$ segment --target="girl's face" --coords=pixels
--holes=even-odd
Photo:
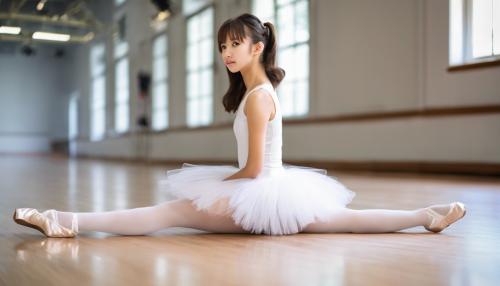
[[[257,52],[255,49],[255,45],[251,43],[251,39],[247,36],[241,41],[236,40],[231,40],[228,35],[225,43],[221,43],[221,56],[224,63],[229,70],[233,73],[239,72],[240,71],[252,62]]]

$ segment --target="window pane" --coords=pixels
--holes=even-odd
[[[277,3],[279,6],[290,3],[294,0],[277,0]]]
[[[183,0],[182,5],[183,14],[186,15],[187,15],[191,14],[195,12],[199,9],[208,4],[212,0]]]
[[[156,130],[164,129],[166,128],[168,124],[167,113],[163,111],[155,111],[153,115],[153,129]]]
[[[308,89],[308,82],[307,80],[305,81],[301,81],[296,84],[295,105],[295,110],[297,115],[303,115],[307,114],[309,108],[308,103],[309,96]]]
[[[117,59],[127,54],[128,50],[128,43],[124,41],[118,41],[120,42],[116,42],[114,48],[114,58]]]
[[[493,42],[493,50],[495,55],[500,55],[500,0],[493,0]]]
[[[279,88],[280,98],[280,104],[282,108],[282,112],[283,116],[287,116],[293,114],[293,91],[292,87],[290,83],[285,82],[281,84],[280,84]]]
[[[68,135],[69,139],[74,139],[77,137],[78,133],[78,97],[73,95],[70,99],[69,103],[68,112]]]
[[[449,42],[449,58],[450,64],[459,64],[464,61],[463,48],[463,19],[464,15],[463,4],[463,0],[450,0],[450,21],[449,25],[450,29]]]
[[[286,73],[285,80],[292,80],[296,78],[296,65],[294,57],[294,49],[292,48],[289,48],[285,49],[281,49],[279,52],[279,66],[283,68],[284,69]]]
[[[200,38],[209,38],[212,36],[213,30],[213,26],[212,11],[211,9],[207,9],[201,14],[200,15],[201,27],[201,31]]]
[[[127,58],[123,58],[116,63],[115,73],[116,79],[115,77],[116,89],[119,90],[126,90],[128,91],[129,78],[128,77],[128,60]],[[117,99],[118,101],[127,100],[128,98],[128,93],[126,94],[117,94]],[[122,96],[127,96],[126,98]]]
[[[199,18],[198,16],[194,16],[188,20],[188,25],[187,23],[188,29],[188,43],[190,44],[198,40],[200,36],[200,29]]]
[[[91,139],[94,140],[98,140],[102,138],[104,134],[105,126],[105,116],[104,109],[96,109],[92,111],[91,122]]]
[[[115,102],[116,104],[120,104],[128,102],[128,95],[129,97],[128,89],[126,88],[121,87],[117,87],[116,91],[116,95]]]
[[[93,95],[92,103],[93,109],[105,106],[105,78],[104,76],[100,76],[98,77],[93,79],[92,90],[92,97]]]
[[[205,69],[201,74],[200,94],[207,95],[213,94],[212,93],[212,80],[213,82],[212,74],[211,70],[207,69]]]
[[[115,126],[116,132],[120,132],[118,133],[125,132],[128,128],[128,105],[124,104],[123,104],[116,106],[115,121]]]
[[[93,46],[90,52],[90,56],[91,74],[92,76],[96,76],[103,73],[105,69],[105,48],[104,44],[99,44],[94,46]]]
[[[187,61],[187,65],[188,71],[192,71],[196,69],[200,63],[199,60],[199,56],[198,45],[196,44],[190,44],[189,48],[188,46]]]
[[[254,10],[264,14],[266,12],[262,10],[267,4],[268,10],[276,11],[277,30],[279,39],[278,59],[278,65],[284,69],[286,73],[286,77],[277,90],[284,117],[307,114],[309,109],[309,69],[310,65],[309,58],[309,42],[310,38],[309,25],[309,0],[278,0],[272,1],[254,0]]]
[[[156,57],[161,57],[165,55],[167,50],[167,39],[166,35],[163,35],[156,37],[153,44],[153,56]]]
[[[161,82],[159,83],[154,85],[153,92],[153,110],[166,108],[167,104],[167,96],[168,98],[167,91],[167,86],[165,82]]]
[[[188,98],[193,98],[198,96],[199,94],[199,77],[198,73],[194,72],[188,75],[187,82],[188,86],[187,87],[187,92]]]
[[[296,36],[295,41],[297,42],[301,42],[309,40],[309,35],[308,12],[308,1],[300,1],[295,5],[296,17],[295,21],[296,25]]]
[[[167,77],[167,62],[166,57],[156,57],[153,63],[153,80],[154,82],[166,79]]]
[[[472,22],[472,43],[473,49],[472,53],[474,58],[488,56],[492,54],[492,0],[476,0],[473,1]]]
[[[295,42],[294,31],[294,22],[295,16],[294,9],[293,5],[287,5],[278,9],[278,28],[279,46],[282,47],[287,46]]]
[[[200,13],[191,17],[188,21],[188,32],[196,31],[197,33],[192,35],[188,35],[187,70],[188,71],[186,84],[187,96],[187,118],[188,126],[194,126],[205,123],[204,120],[212,120],[211,115],[206,115],[204,109],[204,98],[211,100],[213,93],[212,89],[213,81],[213,63],[214,59],[213,34],[213,8],[208,8]],[[210,108],[209,113],[213,109]]]
[[[116,78],[115,79],[115,130],[120,133],[124,132],[128,129],[128,125],[129,121],[128,114],[129,87],[128,68],[128,58],[122,58],[116,63],[115,74]]]
[[[203,124],[208,124],[211,122],[212,112],[212,102],[210,97],[206,96],[205,96],[200,103],[201,105],[201,111],[200,109],[201,116],[201,120]]]
[[[308,77],[309,75],[309,46],[306,44],[305,44],[298,46],[295,50],[295,62],[293,63],[295,72],[296,72],[295,76],[299,79],[303,79]]]
[[[202,58],[200,64],[201,67],[206,67],[212,65],[214,55],[213,52],[213,43],[211,39],[206,39],[208,40],[204,40],[201,44]]]
[[[128,88],[120,88],[119,92],[118,93],[118,102],[116,103],[124,104],[128,104],[129,96],[129,92]]]
[[[253,14],[255,15],[264,23],[268,21],[274,23],[274,5],[273,1],[265,0],[254,0],[253,3]]]
[[[193,126],[197,124],[197,117],[198,111],[196,99],[189,99],[187,106],[188,110],[187,111],[187,120],[188,126]]]

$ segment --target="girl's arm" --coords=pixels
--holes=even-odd
[[[224,179],[223,181],[230,180],[245,178],[252,178],[252,179],[256,177],[256,176],[249,172],[244,168],[243,168],[238,171],[230,176]]]
[[[245,167],[229,177],[228,177],[223,180],[228,180],[242,178],[256,178],[260,173],[263,167],[265,144],[265,139],[268,122],[274,110],[274,103],[270,94],[263,90],[258,90],[250,94],[245,105],[249,137],[249,147],[247,161]]]

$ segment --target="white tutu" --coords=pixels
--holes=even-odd
[[[227,177],[237,172],[239,168],[229,165],[197,165],[184,163],[181,168],[167,171],[166,179],[160,181],[163,190],[177,198],[191,200],[198,210],[204,210],[221,214],[231,215],[234,221],[244,229],[256,234],[282,235],[300,232],[303,228],[314,221],[327,219],[336,209],[343,208],[353,200],[355,193],[344,186],[333,177],[326,174],[326,170],[302,166],[283,164],[283,168],[271,174],[261,174],[256,179],[246,178],[222,181]]]

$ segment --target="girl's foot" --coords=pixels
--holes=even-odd
[[[424,227],[429,231],[437,233],[441,231],[453,223],[464,217],[466,213],[466,209],[464,204],[460,202],[454,202],[447,205],[435,205],[428,207],[424,209],[426,213],[429,217],[429,221]]]
[[[41,213],[37,210],[32,208],[19,208],[14,211],[13,218],[16,223],[35,229],[41,232],[48,237],[75,237],[78,232],[78,224],[76,215],[73,215],[72,223],[70,228],[65,227],[59,224],[57,216],[57,211],[53,209],[48,210]]]

